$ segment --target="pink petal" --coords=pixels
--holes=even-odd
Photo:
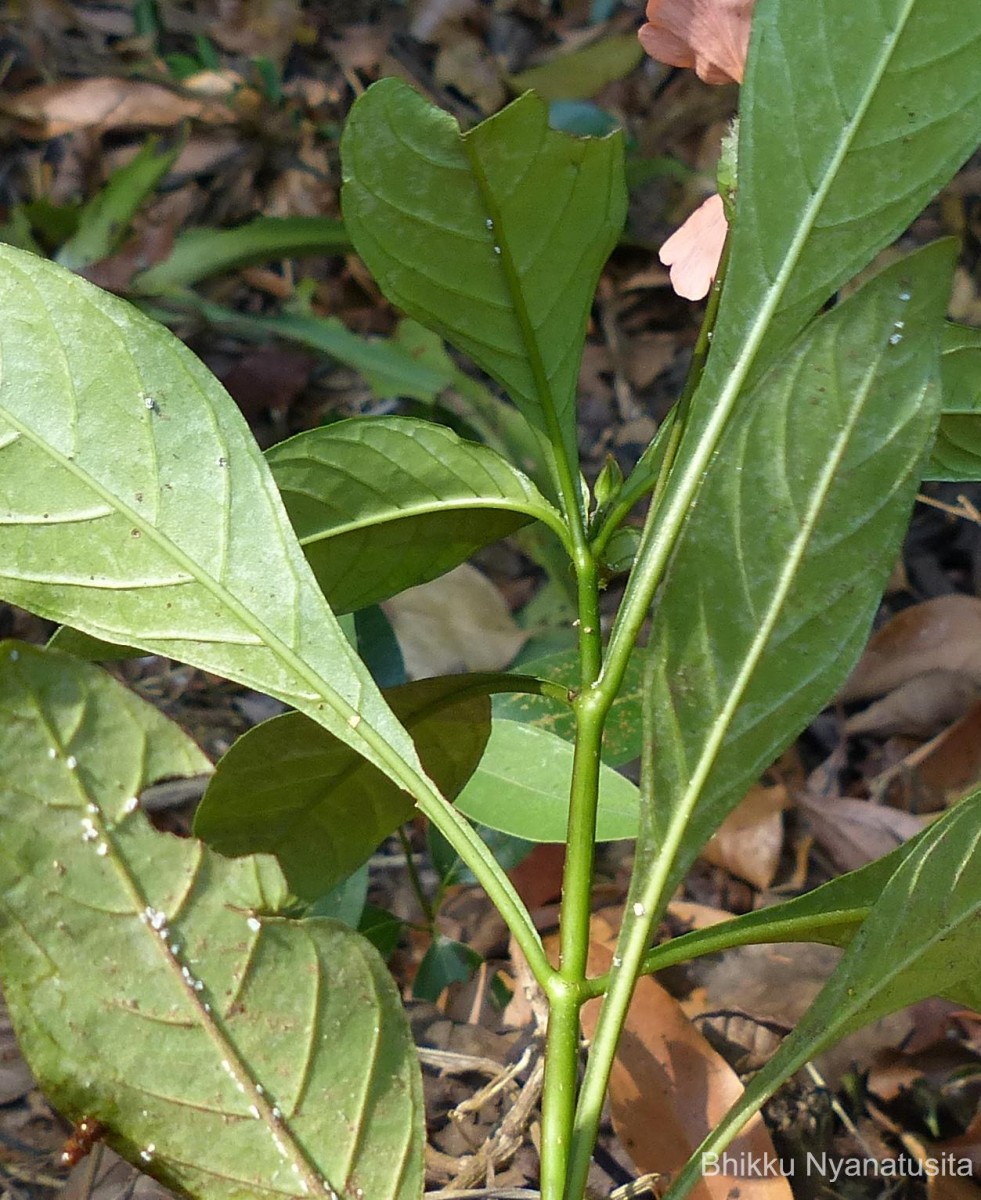
[[[660,262],[669,267],[672,286],[677,294],[689,300],[700,300],[708,294],[717,272],[728,228],[721,196],[715,194],[707,199],[663,244],[659,253]]]
[[[693,67],[704,82],[715,84],[742,82],[748,47],[753,0],[647,0],[647,22],[639,32],[641,43],[651,57],[674,66]]]

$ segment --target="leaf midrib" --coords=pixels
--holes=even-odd
[[[500,248],[500,264],[503,271],[512,308],[518,323],[522,341],[535,384],[537,397],[545,416],[549,437],[557,451],[561,448],[564,458],[566,442],[556,403],[532,319],[526,304],[520,277],[506,234],[506,224],[471,138],[461,134],[460,141],[483,205],[493,223],[495,242]]]
[[[116,512],[124,517],[230,612],[291,670],[295,676],[311,687],[315,698],[320,697],[346,721],[361,714],[338,693],[275,633],[224,586],[184,552],[176,543],[73,460],[63,455],[12,413],[6,405],[0,402],[0,413],[10,425],[58,466],[96,494]],[[409,772],[413,785],[425,785],[414,764],[407,762],[369,723],[365,723]],[[352,727],[350,735],[364,741],[374,750],[371,741]],[[73,396],[73,412],[78,412],[77,396]],[[139,646],[141,639],[135,635],[131,640]],[[299,586],[303,588],[303,579],[297,579]],[[55,328],[55,337],[61,340]]]
[[[387,515],[382,516],[378,513],[331,526],[325,531],[297,537],[302,547],[362,529],[396,524],[401,521],[421,516],[478,509],[486,509],[517,513],[548,524],[558,532],[559,523],[557,514],[551,520],[536,506],[510,502],[489,497],[463,497],[450,500],[427,502],[396,510],[386,510]]]
[[[832,450],[828,455],[775,585],[756,634],[749,645],[736,678],[730,687],[727,700],[711,725],[685,791],[679,801],[672,820],[686,823],[716,763],[735,715],[784,611],[805,555],[843,459],[847,453],[855,429],[865,410],[868,396],[876,381],[880,361],[878,355],[868,368],[860,386],[855,391],[851,410]]]
[[[821,1043],[825,1045],[837,1039],[838,1033],[853,1017],[867,1009],[869,998],[879,995],[899,976],[910,969],[935,946],[981,912],[981,897],[972,904],[968,904],[940,927],[932,929],[927,937],[918,941],[908,954],[896,954],[882,972],[877,974],[873,986],[860,992],[856,987],[850,995],[846,988],[845,997],[838,996],[833,1010],[837,1020],[830,1021]],[[907,869],[912,878],[906,893],[913,891],[918,877],[927,869],[929,861],[952,835],[952,830],[948,828],[941,839],[933,844],[917,864]],[[882,896],[871,909],[870,917],[881,911]],[[964,856],[962,863],[977,853],[977,837],[969,854]],[[888,884],[883,896],[889,895],[890,888],[896,888],[895,877]],[[897,949],[894,937],[892,947]],[[903,870],[904,863],[896,874]]]
[[[183,974],[178,956],[170,950],[171,938],[161,939],[158,929],[151,927],[148,916],[154,909],[115,837],[116,823],[107,818],[99,798],[87,789],[80,774],[73,771],[72,778],[78,794],[77,808],[81,808],[99,831],[99,839],[111,848],[106,857],[118,873],[124,889],[129,895],[133,918],[140,926],[144,939],[155,943],[165,966],[177,983],[219,1056],[235,1068],[234,1079],[262,1117],[270,1136],[286,1134],[294,1162],[308,1184],[318,1190],[322,1187],[322,1177],[309,1163],[286,1121],[278,1123],[273,1119],[270,1102],[264,1092],[258,1090],[236,1044],[229,1039],[216,1020],[215,1014],[204,1007],[205,1002]],[[207,853],[201,843],[192,843],[195,870],[187,873],[182,894],[175,904],[173,914],[165,914],[167,929],[173,919],[181,921],[181,911],[198,878],[200,867]],[[25,681],[21,684],[31,696],[36,711],[38,723],[46,732],[51,744],[63,750],[62,740],[48,718],[45,707],[34,690]]]

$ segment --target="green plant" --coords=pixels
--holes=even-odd
[[[579,357],[595,281],[624,219],[619,139],[576,139],[547,129],[543,104],[531,93],[466,134],[398,81],[379,82],[357,102],[344,136],[346,230],[392,301],[463,350],[508,391],[533,433],[548,471],[540,488],[496,452],[420,421],[395,417],[315,429],[262,456],[226,394],[193,355],[147,318],[55,265],[2,248],[0,581],[5,598],[93,637],[189,662],[278,697],[296,710],[247,734],[216,767],[190,843],[153,835],[134,799],[155,778],[210,770],[189,738],[91,664],[6,642],[0,667],[3,744],[0,964],[8,1005],[36,1074],[63,1112],[102,1120],[116,1149],[192,1196],[340,1194],[371,1199],[419,1195],[422,1175],[421,1086],[394,985],[367,941],[337,921],[282,915],[344,882],[415,809],[426,816],[499,907],[549,1002],[541,1187],[545,1200],[580,1200],[617,1041],[636,977],[667,962],[747,941],[798,938],[848,947],[817,1003],[701,1149],[716,1152],[806,1058],[851,1028],[932,992],[976,1006],[981,792],[965,800],[897,854],[798,900],[650,951],[651,932],[697,851],[761,771],[836,691],[862,647],[921,476],[973,478],[981,466],[980,337],[942,324],[954,252],[943,242],[901,258],[821,316],[822,305],[900,232],[975,148],[981,128],[981,14],[934,0],[893,0],[858,8],[844,0],[760,0],[743,94],[735,222],[686,390],[657,439],[625,482],[607,478],[596,510],[579,474],[574,401]],[[336,617],[437,573],[529,521],[554,530],[576,573],[579,649],[537,673],[446,677],[379,692]],[[530,917],[468,816],[521,835],[566,839],[560,967],[551,967]],[[637,832],[636,864],[612,970],[600,980],[585,976],[596,829],[602,837]],[[611,535],[642,496],[650,507],[608,643],[600,636],[599,597]],[[529,831],[520,765],[545,755],[553,765]],[[580,1084],[580,1006],[597,994],[605,1001]],[[604,767],[604,756],[643,759],[639,791]],[[509,720],[491,717],[492,695],[523,694]],[[680,1197],[696,1178],[697,1155],[671,1189]]]

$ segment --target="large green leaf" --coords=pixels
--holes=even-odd
[[[457,808],[472,819],[492,829],[534,842],[562,842],[566,841],[574,749],[567,741],[532,725],[495,718],[482,760],[457,798]],[[639,794],[635,785],[606,765],[601,765],[596,839],[602,842],[636,837],[639,818]]]
[[[389,78],[376,83],[354,104],[342,139],[344,220],[351,239],[390,300],[463,350],[506,389],[532,425],[555,447],[562,446],[570,464],[577,462],[575,398],[586,321],[600,269],[619,235],[625,212],[621,138],[580,139],[549,130],[545,104],[530,92],[463,135],[451,116],[433,107],[404,82]]]
[[[981,479],[981,330],[949,324],[945,327],[941,367],[943,394],[943,408],[936,442],[926,469],[925,478],[958,481],[972,481]]]
[[[276,855],[293,890],[301,897],[314,899],[348,876],[372,854],[380,843],[413,815],[412,798],[348,746],[301,714],[292,712],[265,722],[244,734],[221,760],[195,817],[195,833],[222,854],[237,855],[267,851]],[[386,694],[392,709],[411,732],[424,767],[448,798],[455,796],[479,763],[491,728],[488,690],[506,683],[506,677],[461,675],[417,681],[391,690]]]
[[[490,448],[462,439],[449,429],[425,421],[395,416],[347,420],[300,434],[268,450],[265,454],[305,553],[335,613],[363,608],[412,586],[429,581],[467,560],[476,550],[539,518],[564,535],[565,528],[558,513],[525,477]]]
[[[856,870],[837,877],[801,896],[684,934],[658,946],[646,956],[644,969],[649,972],[737,946],[766,943],[804,941],[844,947],[852,940],[893,874],[925,835],[926,830],[886,855]],[[962,802],[972,803],[981,818],[981,795]]]
[[[981,918],[981,793],[976,793],[928,828],[890,879],[817,999],[768,1064],[755,1076],[733,1108],[695,1153],[665,1198],[682,1196],[697,1178],[703,1152],[719,1152],[780,1085],[813,1056],[852,1031],[923,998],[940,994],[975,1009],[981,1002],[981,984],[978,973],[978,934]]]
[[[647,647],[656,752],[653,764],[653,839],[659,846],[670,830],[687,829],[674,869],[678,877],[759,773],[835,692],[859,655],[902,536],[937,419],[939,391],[934,379],[938,345],[952,262],[952,245],[939,242],[883,271],[847,301],[822,317],[750,394],[728,430],[683,529],[661,591]]]
[[[268,468],[235,404],[203,365],[174,337],[129,306],[61,268],[11,247],[0,247],[0,591],[4,598],[104,641],[176,658],[274,695],[311,716],[403,783],[422,777],[412,742],[392,714],[336,622],[302,554]]]
[[[977,146],[981,133],[981,5],[951,5],[948,0],[879,0],[871,5],[844,0],[759,0],[753,12],[753,32],[740,108],[737,208],[724,287],[707,365],[695,396],[659,516],[672,529],[691,505],[722,432],[742,394],[762,375],[830,296],[908,226],[934,194]],[[646,607],[657,571],[640,571],[634,591]]]
[[[397,991],[378,955],[363,938],[332,920],[291,921],[276,915],[288,897],[283,877],[270,857],[226,861],[193,840],[157,834],[136,806],[137,793],[158,777],[203,771],[208,763],[185,734],[99,669],[62,655],[7,642],[0,649],[0,748],[5,768],[0,787],[0,968],[6,1000],[27,1058],[46,1093],[66,1115],[104,1121],[112,1147],[168,1185],[202,1200],[331,1196],[412,1200],[422,1189],[422,1101],[419,1068]]]
[[[611,766],[619,766],[639,757],[641,750],[642,659],[638,653],[629,661],[620,692],[611,709],[605,725],[602,753],[604,762]],[[493,709],[496,718],[505,718],[537,728],[572,742],[576,735],[576,718],[571,706],[546,695],[513,692],[494,696]],[[579,685],[579,658],[576,650],[567,650],[520,662],[518,669],[523,673],[560,685],[573,692]]]
[[[743,376],[750,360],[758,373],[786,346],[826,299],[906,227],[981,141],[981,6],[951,6],[947,0],[882,0],[874,4],[856,4],[851,0],[761,0],[754,10],[752,40],[740,107],[737,214],[725,287],[703,394],[716,392],[724,372]]]

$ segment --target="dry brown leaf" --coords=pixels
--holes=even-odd
[[[787,1027],[795,1026],[821,989],[841,957],[839,948],[807,943],[773,943],[733,948],[716,961],[707,961],[702,972],[708,1010],[725,1009],[739,1010],[759,1020]]]
[[[970,1159],[973,1165],[975,1173],[981,1176],[981,1111],[979,1111],[972,1120],[963,1134],[940,1143],[935,1146],[936,1152],[947,1153],[953,1153],[957,1157],[964,1157]]]
[[[683,900],[675,900],[668,905],[668,914],[691,930],[697,930],[707,928],[733,918],[734,914],[726,910],[695,902]]]
[[[935,598],[901,611],[874,634],[854,672],[841,691],[840,699],[845,702],[881,695],[926,672],[939,670],[955,672],[968,677],[981,687],[981,599],[961,594],[952,594]]]
[[[964,715],[978,696],[978,683],[960,672],[937,670],[923,673],[901,685],[846,721],[844,727],[846,734],[878,733],[885,735],[900,734],[917,737],[930,737]]]
[[[677,1002],[649,975],[638,980],[611,1076],[609,1090],[611,1114],[618,1138],[640,1172],[676,1173],[743,1091],[737,1076],[689,1022]],[[702,1176],[690,1193],[692,1200],[725,1200],[737,1191],[742,1200],[793,1200],[786,1178],[745,1178],[722,1173]],[[773,1144],[760,1118],[756,1117],[731,1145],[728,1152],[738,1162],[777,1162]],[[609,925],[596,920],[589,955],[589,972],[598,973],[609,970],[614,942]],[[587,1038],[593,1036],[601,1002],[597,1000],[586,1003],[581,1018]]]
[[[329,43],[331,55],[344,71],[375,70],[385,57],[392,35],[393,23],[389,18],[374,24],[351,24],[339,29]]]
[[[926,1177],[926,1191],[928,1200],[981,1200],[981,1188],[968,1177],[961,1177],[955,1172],[939,1173]],[[929,1160],[936,1162],[939,1148],[905,1131],[900,1135],[905,1151],[924,1168],[926,1175],[926,1165]]]
[[[888,853],[922,830],[927,822],[925,818],[887,806],[850,798],[826,799],[816,802],[803,793],[798,799],[799,806],[806,812],[816,840],[831,858],[838,869],[844,872],[854,870]]]
[[[217,0],[211,5],[215,14],[208,33],[223,49],[247,55],[261,55],[278,63],[283,61],[297,38],[302,14],[300,0]]]
[[[751,789],[702,850],[701,858],[746,880],[761,890],[768,888],[775,877],[783,841],[783,826],[781,814],[788,804],[787,789],[781,784],[770,786],[758,784]]]
[[[415,0],[412,6],[412,16],[409,32],[414,39],[423,42],[434,42],[439,40],[439,30],[444,24],[451,25],[461,22],[465,18],[478,12],[479,6],[478,0]]]
[[[937,738],[929,752],[919,763],[917,772],[920,783],[942,801],[958,798],[981,779],[981,701],[977,701],[963,717]]]
[[[540,843],[515,867],[508,871],[508,875],[518,894],[528,909],[533,911],[560,897],[565,859],[565,845],[560,843]]]
[[[25,137],[45,140],[82,129],[114,130],[127,129],[168,128],[189,117],[217,124],[235,121],[234,112],[223,104],[207,98],[189,98],[159,84],[115,77],[93,77],[32,88],[0,101],[0,110],[19,120],[18,131]]]
[[[468,671],[496,671],[508,666],[530,634],[516,625],[500,593],[489,580],[469,564],[463,564],[438,579],[404,592],[383,604],[403,654],[407,675],[411,679]]]
[[[90,1158],[84,1159],[74,1167],[60,1195],[63,1200],[119,1200],[123,1196],[129,1196],[133,1200],[173,1200],[174,1194],[163,1187],[160,1183],[131,1166],[103,1144],[97,1144]]]
[[[650,385],[659,374],[675,362],[678,350],[678,336],[674,333],[642,332],[629,339],[627,346],[628,364],[628,373],[631,384],[638,388],[644,388]]]
[[[489,56],[484,42],[473,36],[464,33],[448,41],[438,52],[434,68],[434,79],[439,85],[452,87],[474,102],[482,112],[489,115],[502,107],[508,98],[508,93],[496,63]]]

